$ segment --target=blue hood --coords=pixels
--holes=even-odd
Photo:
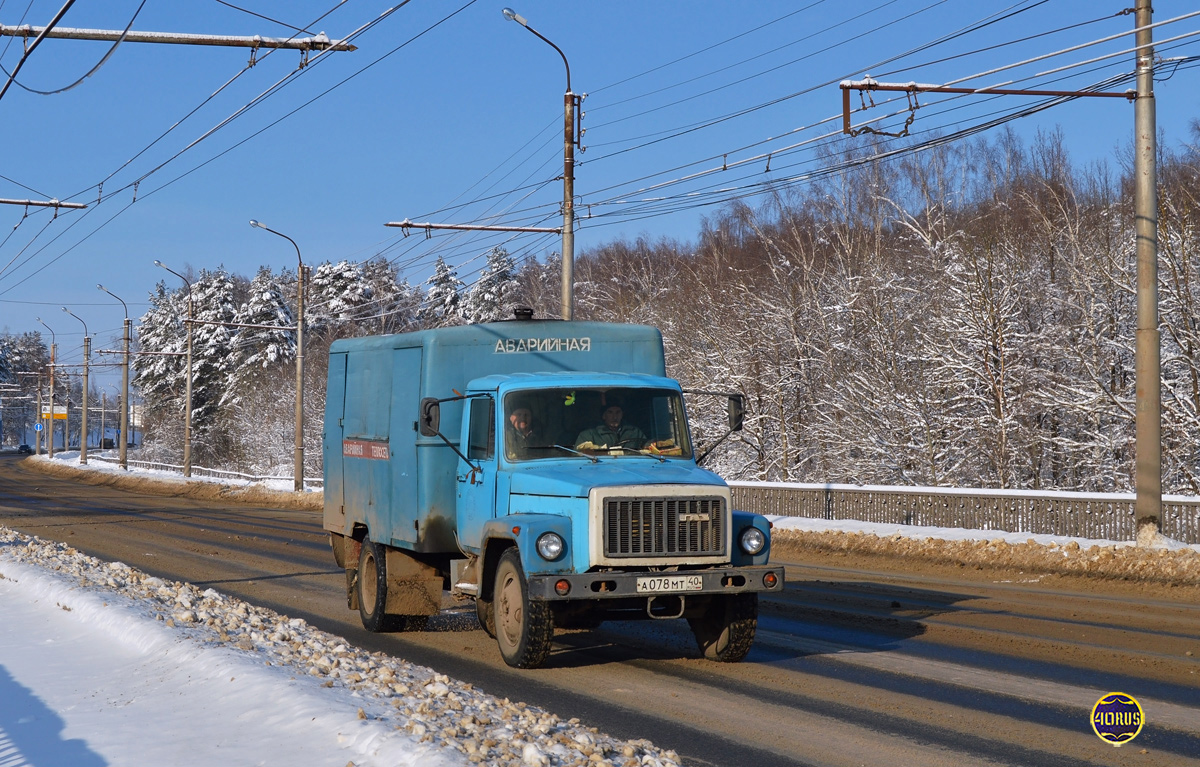
[[[600,457],[598,464],[587,461],[558,461],[536,465],[526,464],[510,472],[510,493],[517,494],[586,498],[593,487],[600,487],[645,484],[695,485],[724,486],[725,482],[717,475],[685,461],[672,461],[660,462],[652,458],[628,457]]]

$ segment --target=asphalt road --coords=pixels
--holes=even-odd
[[[366,632],[345,605],[343,574],[334,565],[317,512],[292,511],[147,495],[84,485],[31,472],[14,455],[0,456],[0,525],[69,544],[104,560],[118,560],[159,576],[211,587],[308,622],[362,646],[429,666],[496,695],[528,702],[624,738],[647,738],[682,755],[688,765],[768,767],[799,765],[1012,765],[1070,767],[1089,765],[1200,765],[1200,610],[1195,589],[1114,584],[996,571],[970,571],[831,556],[788,564],[788,589],[762,603],[758,639],[747,661],[729,666],[701,661],[683,621],[612,623],[593,631],[560,632],[546,669],[517,672],[504,665],[493,642],[479,629],[470,603],[452,604],[422,632],[378,635]],[[1136,740],[1120,749],[1104,744],[1090,730],[1089,713],[1098,697],[1114,690],[1134,695],[1146,711],[1147,725]]]

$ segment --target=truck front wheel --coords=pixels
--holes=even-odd
[[[385,613],[387,592],[386,553],[384,546],[369,540],[364,540],[361,548],[357,581],[358,602],[361,621],[365,629],[374,632],[400,631],[405,625],[402,617]]]
[[[517,548],[509,548],[502,555],[497,566],[492,607],[494,615],[495,636],[502,656],[507,665],[517,668],[537,668],[543,664],[549,652],[553,635],[553,621],[548,603],[530,599]]]
[[[705,658],[720,662],[739,662],[747,656],[755,637],[757,622],[757,596],[754,592],[724,596],[716,596],[702,615],[687,619],[695,637],[698,646]]]

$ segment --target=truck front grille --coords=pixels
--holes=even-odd
[[[648,557],[700,555],[724,555],[726,509],[723,497],[688,498],[684,497],[641,498],[607,498],[604,504],[605,555],[609,557]]]

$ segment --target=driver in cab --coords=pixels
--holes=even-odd
[[[620,402],[610,397],[601,413],[602,423],[581,432],[575,440],[575,449],[580,450],[617,450],[622,448],[637,451],[644,449],[647,443],[647,437],[638,426],[622,423],[624,412]]]

